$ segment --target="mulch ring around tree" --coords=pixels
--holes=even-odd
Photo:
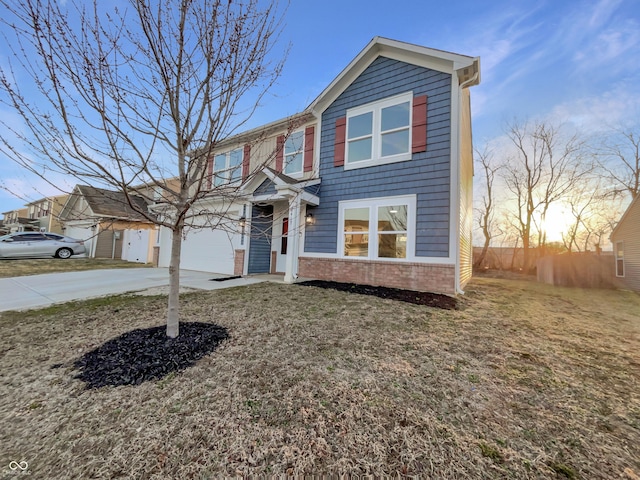
[[[105,386],[138,385],[146,381],[160,379],[172,372],[183,370],[193,365],[200,359],[213,352],[229,335],[225,328],[214,324],[195,322],[181,322],[179,336],[173,339],[166,336],[166,326],[132,330],[108,341],[99,347],[87,353],[74,362],[74,367],[80,369],[80,373],[75,377],[85,382],[87,388],[99,388]],[[51,368],[61,367],[63,365],[55,365]]]
[[[345,292],[376,296],[381,298],[395,300],[432,307],[449,310],[454,310],[458,308],[458,301],[456,298],[441,294],[377,286],[371,286],[359,284],[335,282],[334,281],[313,280],[296,283],[296,285],[309,286],[332,289]]]

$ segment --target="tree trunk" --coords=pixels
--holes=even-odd
[[[167,325],[166,333],[169,338],[176,338],[179,334],[179,302],[180,276],[180,258],[183,229],[184,225],[177,225],[172,231],[171,255],[169,269],[169,295],[168,302]]]
[[[475,263],[476,268],[481,268],[485,258],[487,254],[490,243],[491,238],[490,237],[486,232],[485,234],[485,239],[483,247],[481,252],[478,258]],[[485,230],[487,229],[482,229]]]

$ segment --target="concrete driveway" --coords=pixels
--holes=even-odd
[[[132,268],[130,269],[110,269],[46,274],[6,278],[0,278],[0,311],[31,309],[69,301],[144,290],[151,288],[168,286],[169,282],[168,268]],[[209,290],[250,284],[269,280],[265,277],[257,277],[241,278],[222,281],[214,281],[210,279],[225,277],[219,274],[183,270],[179,273],[181,287]]]

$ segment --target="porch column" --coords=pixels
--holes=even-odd
[[[297,276],[300,232],[300,221],[301,201],[299,193],[289,197],[289,218],[288,222],[289,226],[287,245],[286,263],[285,270],[285,275],[284,279],[285,283],[294,283]]]

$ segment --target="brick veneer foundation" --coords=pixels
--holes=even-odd
[[[440,293],[451,295],[455,295],[455,265],[439,265],[435,264],[364,261],[356,261],[345,259],[335,259],[299,257],[299,277],[350,283],[355,283]]]
[[[243,275],[244,271],[244,262],[245,250],[241,249],[237,249],[236,251],[235,249],[234,264],[234,275]]]

